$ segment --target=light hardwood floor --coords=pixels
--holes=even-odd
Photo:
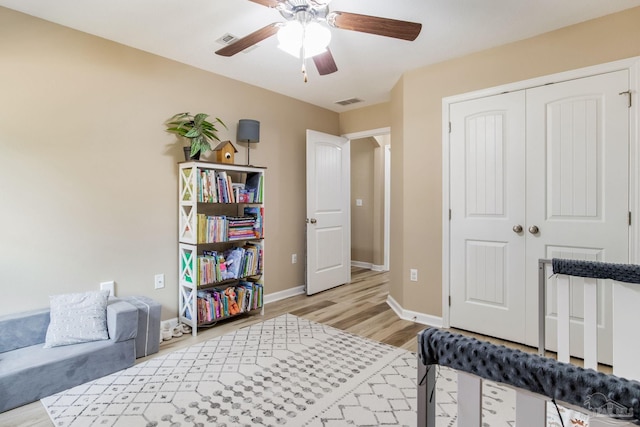
[[[375,272],[365,269],[353,268],[351,283],[312,296],[300,295],[266,305],[264,317],[259,314],[243,315],[220,323],[214,327],[199,331],[197,337],[186,335],[161,343],[159,353],[148,357],[137,359],[138,363],[165,353],[219,336],[240,328],[288,313],[372,339],[415,352],[417,348],[416,334],[427,326],[398,318],[386,302],[389,289],[389,274],[384,272]],[[53,426],[41,402],[35,402],[19,408],[0,414],[0,426]],[[491,338],[454,330],[498,344],[503,344],[534,353],[535,349]]]

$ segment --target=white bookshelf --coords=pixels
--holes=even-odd
[[[264,193],[266,168],[259,167],[197,161],[179,163],[178,263],[179,279],[179,322],[192,326],[193,336],[197,335],[198,328],[214,326],[220,320],[258,310],[264,315],[263,297],[264,293]],[[247,255],[248,261],[240,265],[246,265],[247,275],[241,274],[232,278],[204,280],[212,277],[201,272],[200,266],[213,258],[204,259],[206,254],[214,253],[221,257],[226,252],[237,247],[250,249],[244,252],[252,252],[252,256]],[[198,295],[213,295],[231,287],[247,296],[248,283],[255,284],[250,302],[244,311],[230,315],[224,315],[225,304],[220,303],[220,315],[215,315],[213,297],[209,308],[213,313],[210,320],[199,310]],[[213,227],[208,228],[209,233],[204,232],[207,217],[223,221],[227,218],[249,217],[244,208],[253,208],[261,212],[260,219],[260,228],[255,230],[256,235],[229,239],[228,232],[222,233],[218,227],[216,233],[212,233]],[[252,189],[251,182],[255,187],[254,191],[245,195],[241,195],[242,184],[248,185],[245,191]],[[223,182],[225,176],[227,183],[227,198],[223,197]],[[220,268],[213,268],[213,275],[220,272]],[[200,309],[204,301],[209,301],[205,298],[201,302]],[[259,252],[259,260],[254,256]],[[234,196],[228,195],[230,189]]]

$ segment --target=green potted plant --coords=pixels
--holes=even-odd
[[[190,140],[190,145],[184,148],[186,160],[193,159],[199,159],[201,153],[205,153],[212,149],[210,142],[214,140],[221,141],[217,135],[218,130],[216,124],[222,125],[226,130],[226,126],[220,118],[210,121],[206,119],[210,116],[204,113],[200,113],[193,115],[187,112],[184,113],[178,113],[168,120],[167,125],[167,132],[174,133]]]

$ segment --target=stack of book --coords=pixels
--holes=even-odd
[[[259,239],[264,237],[264,209],[261,205],[260,207],[256,206],[248,207],[250,206],[244,208],[244,215],[254,217],[255,221],[253,227],[254,237]]]
[[[228,241],[237,240],[242,240],[251,239],[255,238],[254,228],[256,220],[256,218],[252,216],[232,217],[227,217],[228,229]]]
[[[263,238],[263,211],[262,207],[245,207],[245,216],[238,217],[221,215],[222,216],[208,216],[204,214],[198,214],[197,223],[197,243],[212,243]]]

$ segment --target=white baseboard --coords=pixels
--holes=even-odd
[[[367,262],[357,261],[352,260],[351,262],[351,266],[354,267],[367,269],[371,270],[372,268],[372,264]]]
[[[387,297],[387,303],[397,315],[399,317],[404,320],[412,321],[413,322],[422,324],[433,327],[442,328],[443,324],[443,319],[440,317],[425,314],[403,309],[389,294]]]
[[[305,289],[304,285],[299,286],[282,291],[268,294],[264,294],[263,301],[265,305],[274,302],[291,297],[305,293]]]
[[[379,271],[377,272],[385,271],[384,266],[385,265],[377,265],[370,263],[352,260],[351,262],[351,266],[354,267],[368,269],[374,271]]]

